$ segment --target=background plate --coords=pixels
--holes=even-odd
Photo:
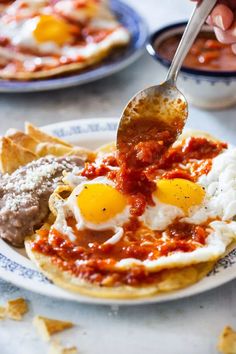
[[[29,81],[14,81],[0,80],[0,92],[26,92],[50,90],[79,85],[93,81],[108,76],[121,70],[136,60],[142,53],[147,41],[148,31],[146,23],[136,11],[124,3],[118,0],[110,0],[110,6],[116,15],[118,19],[128,30],[131,35],[131,41],[128,47],[115,56],[111,54],[111,56],[96,66],[87,69],[80,73],[72,74],[68,74],[63,77],[53,78],[41,80]]]
[[[89,297],[71,293],[59,288],[54,285],[38,271],[29,259],[25,255],[24,250],[19,250],[10,246],[2,240],[0,240],[0,277],[16,285],[41,294],[62,299],[94,304],[121,305],[142,304],[167,301],[178,299],[194,295],[219,286],[235,278],[236,276],[236,249],[232,249],[227,255],[218,262],[214,270],[206,277],[192,286],[178,291],[159,295],[143,299],[131,300],[109,300]],[[116,131],[118,119],[87,119],[74,121],[70,121],[49,125],[43,128],[47,132],[51,133],[72,143],[76,143],[89,148],[96,148],[101,145],[115,139]]]

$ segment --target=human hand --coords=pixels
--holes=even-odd
[[[228,44],[232,44],[232,50],[236,55],[236,0],[223,0],[219,1],[207,19],[207,23],[214,28],[215,33],[218,40],[223,43]],[[193,0],[198,1],[200,0]],[[201,0],[204,1],[206,0]]]

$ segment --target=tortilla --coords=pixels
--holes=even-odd
[[[26,239],[25,244],[26,251],[29,258],[33,261],[46,277],[52,281],[56,285],[70,291],[79,293],[83,295],[88,295],[94,297],[116,299],[131,299],[149,297],[161,293],[175,291],[189,286],[197,282],[204,277],[214,268],[215,262],[210,262],[202,263],[192,266],[162,271],[160,275],[160,279],[155,283],[151,285],[143,285],[136,287],[123,285],[114,287],[104,286],[99,286],[80,279],[68,271],[64,271],[52,262],[51,258],[42,254],[32,250],[31,246],[35,239],[35,235]]]
[[[13,73],[0,70],[0,75],[1,79],[12,80],[19,80],[23,81],[36,80],[44,79],[57,76],[67,75],[71,73],[79,73],[84,69],[89,68],[96,64],[100,62],[112,53],[117,45],[108,49],[100,51],[99,55],[92,57],[87,59],[83,62],[74,63],[61,65],[61,66],[44,70],[32,72],[20,71]]]

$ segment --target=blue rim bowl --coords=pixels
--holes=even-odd
[[[167,36],[166,33],[170,32],[170,37],[173,33],[173,30],[177,31],[174,34],[183,33],[184,28],[187,24],[187,20],[183,22],[180,22],[165,26],[151,34],[147,43],[146,48],[149,54],[156,60],[162,64],[167,68],[170,66],[170,61],[164,58],[159,55],[155,48],[155,44],[158,39],[165,34],[165,38],[168,38],[168,34]],[[205,70],[188,68],[182,65],[180,72],[196,76],[204,76],[224,79],[229,79],[236,78],[236,71],[227,71]],[[203,29],[205,32],[210,30],[208,26],[204,26]],[[176,30],[178,29],[179,27],[179,31]]]

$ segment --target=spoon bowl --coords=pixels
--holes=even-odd
[[[117,137],[117,146],[119,151],[123,151],[125,149],[131,151],[132,147],[140,142],[157,141],[158,134],[168,130],[169,136],[160,152],[162,153],[172,145],[181,133],[187,119],[188,113],[188,104],[183,94],[173,84],[171,80],[170,80],[160,85],[149,87],[137,93],[128,103],[123,112],[121,121],[118,128]]]

